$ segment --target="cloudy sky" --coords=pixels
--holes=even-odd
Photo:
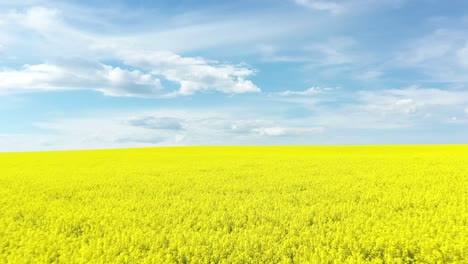
[[[0,151],[101,148],[182,145],[294,145],[468,143],[468,2],[464,0],[439,1],[435,0],[289,0],[191,1],[187,0],[155,1],[138,0],[72,1],[29,0],[21,1],[0,0]]]

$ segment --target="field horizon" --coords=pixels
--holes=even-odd
[[[364,147],[409,147],[416,146],[421,147],[428,146],[426,147],[437,146],[468,146],[468,143],[410,143],[406,144],[342,144],[306,145],[308,144],[300,145],[287,145],[283,144],[277,145],[208,145],[178,145],[156,146],[123,147],[107,148],[94,148],[72,149],[54,149],[36,150],[14,151],[0,151],[0,154],[7,153],[38,153],[45,152],[43,153],[54,152],[71,152],[78,151],[76,152],[91,151],[133,150],[146,149],[183,148],[267,148],[271,147],[273,148],[277,147],[292,148],[324,148],[331,147],[329,148],[342,147]]]

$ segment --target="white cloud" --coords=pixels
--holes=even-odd
[[[350,63],[354,62],[356,58],[352,54],[352,48],[355,46],[356,42],[352,37],[334,37],[322,43],[316,43],[308,46],[304,49],[315,55],[317,61],[317,56],[320,60],[319,64],[327,66],[330,65],[338,65]]]
[[[58,51],[61,57],[89,57],[124,62],[131,70],[115,67],[98,62],[81,66],[70,62],[65,64],[47,63],[31,65],[26,65],[21,69],[6,69],[0,70],[0,75],[3,81],[0,85],[0,93],[12,93],[16,92],[79,89],[96,90],[110,96],[138,96],[151,97],[189,95],[203,91],[215,91],[225,93],[237,93],[260,92],[259,88],[247,78],[253,75],[255,71],[243,65],[238,65],[209,61],[199,57],[185,57],[169,51],[157,51],[160,46],[155,44],[168,39],[157,33],[146,33],[115,36],[108,34],[96,34],[74,28],[68,25],[63,18],[60,10],[41,7],[32,7],[22,12],[14,11],[7,13],[4,24],[0,26],[0,33],[4,28],[10,36],[16,37],[11,46],[21,46],[25,40],[31,43],[25,47],[33,47],[35,54],[41,54],[47,57],[50,52]],[[161,77],[167,81],[176,83],[179,87],[168,91],[163,90],[160,81]],[[40,34],[42,36],[30,35],[31,32]],[[169,42],[166,47],[174,47]],[[185,45],[187,41],[178,41]],[[132,68],[144,69],[144,72]],[[184,35],[184,40],[189,37]],[[82,64],[78,58],[78,64]]]
[[[363,73],[359,74],[355,77],[355,79],[365,81],[373,80],[379,78],[383,73],[382,71],[374,70],[370,70]]]
[[[223,119],[213,123],[217,126],[224,129],[228,132],[230,133],[245,134],[250,134],[254,133],[255,129],[258,129],[262,127],[272,126],[275,123],[271,121],[252,119],[254,120],[229,120]]]
[[[45,131],[49,131],[51,133],[43,134],[47,135],[47,139],[46,143],[42,142],[32,144],[28,149],[83,149],[104,148],[127,147],[153,146],[162,145],[178,145],[180,140],[175,136],[179,135],[178,131],[167,129],[155,129],[132,125],[127,121],[131,119],[130,115],[120,114],[102,114],[98,116],[50,120],[34,124],[35,126]],[[33,138],[39,136],[31,135]]]
[[[311,58],[309,58],[303,54],[299,56],[298,55],[292,56],[288,55],[284,55],[278,54],[279,50],[275,47],[273,45],[261,44],[256,46],[256,48],[262,57],[262,60],[270,62],[306,62],[311,60]]]
[[[467,116],[468,114],[468,108],[465,108],[464,111]]]
[[[344,8],[342,5],[335,2],[330,1],[314,0],[295,0],[295,2],[299,5],[307,7],[313,9],[321,11],[327,11],[333,14],[339,14],[343,12]]]
[[[303,123],[313,124],[318,127],[326,127],[328,132],[337,129],[347,131],[368,129],[377,130],[403,130],[409,128],[420,127],[425,125],[436,126],[442,124],[451,117],[456,114],[468,104],[468,91],[460,90],[447,90],[435,88],[424,88],[413,86],[406,88],[394,89],[349,91],[343,90],[338,94],[330,94],[328,101],[333,98],[340,97],[334,101],[332,100],[330,105],[322,103],[327,101],[327,97],[322,99],[319,103],[306,100],[295,100],[294,103],[304,105],[311,112],[310,116],[304,118],[300,121]],[[355,98],[352,100],[342,101],[341,97],[348,98]]]
[[[453,112],[454,106],[462,106],[468,103],[468,91],[456,90],[445,90],[434,88],[421,88],[413,86],[407,88],[399,89],[372,90],[360,91],[355,96],[359,99],[353,106],[354,110],[347,110],[349,115],[353,111],[361,112],[361,116],[375,116],[394,124],[404,124],[407,126],[415,126],[430,119],[436,123],[435,119],[442,120],[448,115]]]
[[[3,28],[1,18],[0,19],[0,55],[4,55],[2,54],[5,53],[10,43],[10,40],[11,36],[9,36],[9,34],[3,30]]]
[[[272,137],[279,136],[304,136],[311,135],[323,132],[324,128],[322,127],[316,127],[314,126],[310,127],[304,126],[301,124],[290,123],[282,121],[283,120],[278,121],[259,119],[254,119],[250,120],[223,120],[224,125],[220,126],[225,128],[226,132],[238,134],[242,135],[265,136]]]
[[[24,65],[20,70],[8,69],[0,71],[0,93],[11,93],[25,91],[75,90],[79,89],[99,91],[107,95],[116,96],[146,96],[160,93],[161,85],[159,80],[150,74],[145,74],[137,70],[126,70],[119,67],[114,67],[100,63],[80,60],[62,60],[55,63],[49,63],[30,65]]]
[[[321,107],[317,108],[313,116],[303,121],[313,123],[320,127],[325,127],[329,131],[340,131],[343,133],[350,133],[354,131],[364,130],[376,132],[376,131],[391,130],[403,130],[407,128],[416,126],[424,120],[417,116],[402,114],[402,112],[384,112],[380,109],[374,109],[364,104],[348,104],[331,108],[329,107]]]
[[[453,83],[464,83],[468,82],[466,71],[468,67],[468,38],[466,30],[444,29],[438,29],[430,34],[412,41],[407,49],[396,56],[397,58],[394,66],[406,68],[411,67],[419,70],[426,74],[427,78],[433,81]]]
[[[148,53],[132,52],[120,54],[126,64],[143,68],[155,75],[160,75],[168,80],[179,84],[179,89],[170,95],[189,95],[198,92],[211,90],[226,93],[236,93],[261,92],[258,87],[246,78],[254,74],[254,71],[241,65],[220,64],[216,62],[211,62],[199,57],[183,57],[170,52],[152,52]]]
[[[457,52],[458,59],[460,64],[466,68],[468,69],[468,44],[467,44]]]
[[[362,137],[363,133],[374,133],[385,130],[404,132],[411,129],[450,123],[464,125],[467,119],[460,117],[460,109],[468,113],[468,92],[457,90],[444,90],[433,88],[407,87],[409,88],[360,91],[348,91],[348,95],[357,99],[349,102],[331,101],[332,105],[322,104],[313,105],[305,116],[292,118],[274,113],[269,116],[256,112],[256,106],[239,107],[222,107],[216,111],[195,107],[179,109],[158,109],[143,111],[114,113],[102,112],[93,112],[93,117],[88,117],[47,120],[34,125],[42,130],[41,135],[0,135],[0,151],[42,149],[78,149],[176,145],[232,145],[293,144],[329,144],[334,143],[332,136],[338,134],[361,135],[361,136],[342,143],[377,143],[374,138]],[[289,107],[280,103],[272,106],[286,113]],[[271,104],[270,97],[261,97],[256,100],[268,100]],[[391,137],[379,142],[393,142]],[[383,140],[387,135],[396,133],[382,133]],[[293,110],[296,110],[299,103],[295,103]],[[328,97],[336,98],[336,93]],[[424,142],[427,138],[416,142]],[[277,97],[287,99],[295,99],[291,98]]]
[[[405,113],[415,113],[417,110],[417,106],[413,100],[414,99],[399,99],[401,100],[397,100],[394,105],[395,108],[394,109],[398,111],[401,111]]]
[[[266,127],[262,128],[256,128],[252,130],[255,133],[262,136],[294,136],[307,135],[311,135],[323,132],[324,131],[323,127],[301,128],[295,128],[275,127]]]
[[[10,9],[9,11],[0,13],[1,14],[0,21],[0,27],[6,30],[13,29],[17,32],[26,29],[39,33],[51,33],[55,28],[61,24],[61,12],[57,9],[49,8],[38,6],[34,6],[25,9],[24,11],[19,11],[15,9]]]
[[[404,89],[390,89],[383,92],[391,96],[411,98],[427,105],[438,105],[447,106],[458,105],[468,103],[468,91],[462,90],[453,90],[434,88],[421,88],[416,86],[412,86]]]
[[[238,65],[220,64],[213,62],[209,62],[201,58],[183,57],[173,53],[165,52],[153,53],[147,55],[141,54],[130,56],[124,56],[125,63],[130,66],[144,68],[147,73],[136,70],[128,70],[96,62],[85,61],[78,59],[60,60],[54,63],[47,63],[31,65],[25,65],[20,69],[6,69],[0,71],[0,93],[9,93],[31,91],[74,90],[78,89],[99,91],[106,95],[113,96],[136,96],[143,97],[189,95],[202,91],[216,91],[226,93],[236,93],[261,92],[258,87],[245,78],[255,73],[251,69]],[[158,77],[162,77],[171,82],[179,84],[179,89],[174,91],[164,91]]]
[[[452,117],[446,121],[447,123],[460,125],[464,125],[468,124],[468,118],[463,118],[463,117],[461,118],[454,116]]]
[[[150,51],[169,50],[177,53],[195,51],[245,44],[257,43],[260,39],[271,40],[300,32],[304,27],[304,18],[297,17],[293,18],[284,13],[259,15],[244,14],[240,17],[233,14],[222,15],[210,11],[202,12],[187,13],[171,16],[156,16],[150,11],[125,10],[133,15],[125,19],[133,19],[132,26],[119,24],[122,14],[116,15],[116,10],[110,8],[105,12],[101,10],[70,5],[57,5],[62,9],[57,9],[38,6],[24,7],[20,9],[0,10],[0,35],[3,30],[18,44],[28,39],[28,46],[20,45],[16,48],[19,54],[34,56],[40,48],[42,55],[57,56],[63,56],[69,54],[80,56],[109,57],[122,50],[141,50]]]
[[[253,129],[253,132],[263,136],[263,135],[270,136],[283,136],[288,134],[287,129],[280,127],[267,127],[265,128],[259,128]]]
[[[288,144],[297,140],[314,140],[324,132],[324,127],[304,124],[301,120],[293,121],[281,118],[258,118],[254,116],[250,117],[243,113],[243,109],[237,108],[233,109],[225,108],[215,112],[206,110],[196,109],[175,110],[163,109],[140,111],[125,113],[94,112],[91,116],[76,117],[43,121],[33,125],[42,130],[40,134],[20,135],[0,134],[0,151],[50,149],[84,149],[180,145],[240,145],[281,143]]]
[[[176,135],[174,138],[175,143],[178,144],[182,144],[184,141],[186,137],[185,135]]]
[[[396,113],[413,114],[417,112],[419,108],[423,107],[425,104],[418,104],[412,99],[389,99],[390,102],[382,103],[384,102],[371,102],[365,106],[364,104],[364,109],[377,113],[385,114],[392,113]]]
[[[316,87],[312,87],[302,91],[296,91],[288,90],[276,93],[274,94],[281,96],[307,96],[319,94],[323,93],[327,91],[333,90],[333,88],[326,88]]]
[[[457,44],[461,36],[458,36],[458,32],[454,32],[449,30],[440,29],[435,31],[429,35],[417,40],[413,41],[410,51],[404,53],[401,59],[408,63],[415,64],[425,63],[432,60],[446,57],[449,53],[453,51]]]
[[[402,0],[375,0],[371,1],[365,0],[352,0],[354,1],[338,0],[333,1],[327,0],[295,0],[295,3],[301,6],[320,11],[326,11],[331,13],[335,15],[340,14],[351,11],[354,13],[367,11],[381,6],[388,7],[399,7],[406,1]]]
[[[144,116],[146,117],[140,117],[132,118],[128,120],[128,124],[132,125],[133,126],[146,128],[151,129],[177,130],[182,130],[183,126],[180,119],[176,118],[168,117],[166,117]]]
[[[59,10],[42,7],[33,7],[29,9],[24,13],[10,13],[10,19],[14,19],[18,21],[21,25],[25,27],[41,33],[51,32],[58,24],[57,22],[61,19],[60,16],[61,14]]]

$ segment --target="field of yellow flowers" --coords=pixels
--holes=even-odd
[[[442,145],[436,146],[298,147],[192,147],[22,153],[0,153],[0,263],[366,263],[468,263],[468,145]]]

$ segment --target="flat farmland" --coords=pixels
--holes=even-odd
[[[467,263],[468,257],[468,145],[413,145],[407,146],[279,147],[186,147],[16,153],[0,153],[0,263],[373,263]]]

